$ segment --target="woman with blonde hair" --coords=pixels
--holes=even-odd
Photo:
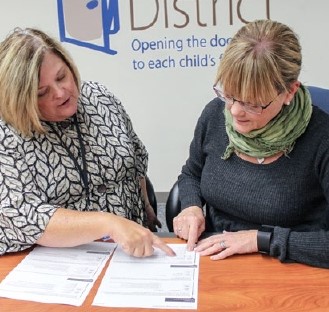
[[[152,255],[155,246],[172,256],[174,252],[161,240],[143,225],[153,227],[160,224],[148,200],[145,184],[148,156],[146,149],[134,131],[130,119],[120,101],[103,85],[90,81],[81,82],[78,71],[73,61],[60,43],[40,30],[28,28],[14,30],[0,45],[0,228],[0,254],[23,250],[36,244],[53,247],[63,247],[79,245],[109,236],[121,246],[128,254],[139,257]]]
[[[187,240],[189,250],[194,249],[204,255],[210,255],[213,260],[224,259],[235,254],[259,252],[266,253],[283,261],[295,261],[321,267],[329,267],[329,254],[324,246],[329,244],[329,226],[327,216],[329,197],[329,116],[313,105],[307,88],[298,80],[302,62],[301,49],[297,35],[286,25],[272,20],[257,20],[242,27],[233,38],[226,50],[220,63],[214,87],[217,97],[207,105],[198,121],[190,148],[190,154],[179,178],[179,193],[183,211],[173,220],[174,230],[179,237]],[[207,231],[220,233],[198,241],[205,228],[205,219],[202,208],[205,203],[209,224]]]

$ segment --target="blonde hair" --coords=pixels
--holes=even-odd
[[[226,94],[248,102],[257,103],[263,103],[276,95],[285,91],[289,91],[291,84],[297,80],[300,73],[302,60],[301,49],[297,35],[287,26],[281,23],[270,20],[257,20],[243,26],[232,39],[221,60],[218,70],[215,84],[219,84]]]
[[[61,58],[71,70],[78,89],[80,85],[80,76],[77,68],[72,59],[59,42],[49,36],[40,30],[29,28],[23,29],[15,28],[5,39],[0,45],[0,116],[2,120],[9,124],[24,135],[30,136],[33,131],[40,133],[45,132],[40,120],[40,114],[38,106],[38,94],[39,74],[41,65],[46,52],[51,51]]]

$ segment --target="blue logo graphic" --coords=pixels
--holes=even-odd
[[[118,53],[110,45],[110,36],[118,33],[120,29],[119,8],[118,0],[57,0],[60,38],[61,41],[96,50],[113,55]]]

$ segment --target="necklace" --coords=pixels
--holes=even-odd
[[[265,158],[265,157],[260,158],[256,157],[255,157],[257,161],[258,164],[264,164]],[[235,151],[236,155],[241,158],[242,158],[241,155],[241,153],[237,151]]]
[[[259,164],[263,164],[265,160],[264,156],[263,158],[256,158],[258,163]]]

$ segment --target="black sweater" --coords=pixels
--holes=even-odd
[[[275,226],[270,248],[270,255],[278,258],[282,261],[295,261],[315,266],[329,268],[329,227],[327,218],[329,197],[329,116],[314,106],[311,120],[304,134],[297,140],[294,148],[288,156],[283,156],[273,163],[260,165],[251,163],[241,159],[234,154],[227,161],[221,158],[228,144],[228,137],[225,130],[224,105],[219,99],[215,99],[206,106],[198,121],[190,148],[190,154],[179,178],[180,197],[183,209],[193,205],[202,207],[205,202],[208,206],[210,215],[216,231],[236,231],[244,229],[259,229],[263,224]]]

